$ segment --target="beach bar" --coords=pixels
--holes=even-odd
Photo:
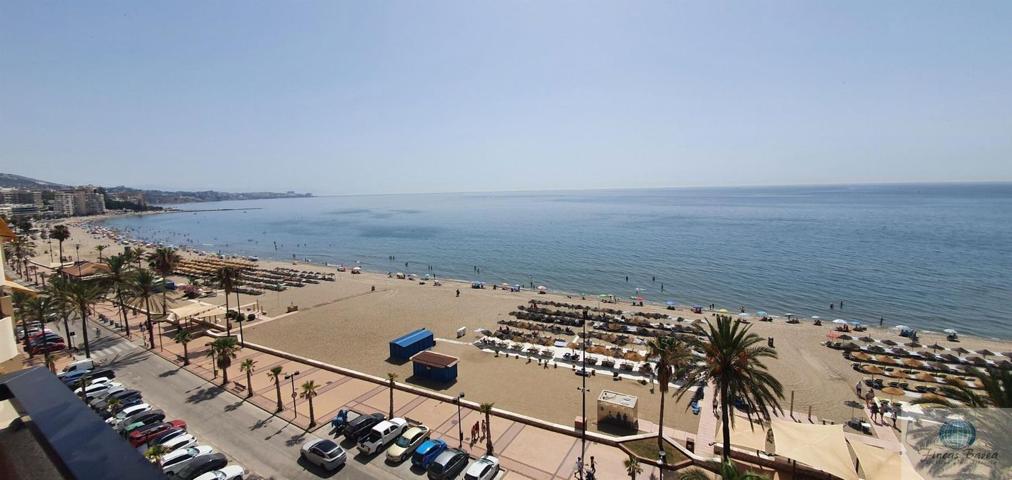
[[[458,372],[457,370],[458,358],[456,357],[432,351],[423,351],[411,357],[413,365],[413,373],[416,378],[426,379],[443,383],[451,383],[456,381]]]
[[[413,355],[435,346],[434,336],[432,332],[425,328],[421,328],[393,340],[389,344],[389,355],[391,359],[400,360],[409,360]]]

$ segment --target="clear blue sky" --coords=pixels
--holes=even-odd
[[[318,193],[350,193],[867,182],[1012,180],[1012,1],[778,2],[366,2],[18,2],[3,0],[0,4],[0,170],[59,182],[223,190],[300,190]]]

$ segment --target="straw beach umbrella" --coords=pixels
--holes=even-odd
[[[896,387],[886,387],[880,390],[882,393],[890,397],[891,400],[893,400],[898,396],[904,396],[905,392],[901,389]]]
[[[955,348],[954,351],[960,354],[968,354],[972,352],[962,346]]]
[[[864,373],[872,375],[873,380],[876,375],[883,375],[885,372],[881,367],[871,365],[873,366],[865,366],[862,370]]]

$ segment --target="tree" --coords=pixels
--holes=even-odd
[[[251,377],[255,370],[256,361],[250,358],[246,358],[240,365],[240,371],[245,372],[247,381],[247,398],[251,398],[253,394],[251,381]]]
[[[150,344],[148,348],[154,348],[154,338],[152,318],[152,306],[151,298],[156,294],[157,286],[154,276],[150,270],[141,268],[132,273],[130,282],[131,286],[130,299],[134,305],[144,309],[146,316],[146,326],[148,330]]]
[[[711,382],[715,383],[722,423],[722,462],[729,462],[731,424],[734,420],[731,410],[735,402],[742,402],[751,420],[753,414],[768,422],[772,411],[783,411],[778,401],[783,398],[783,386],[767,369],[762,360],[769,358],[777,359],[777,352],[764,344],[765,340],[750,331],[751,325],[744,324],[728,316],[718,315],[715,322],[697,330],[697,335],[689,337],[688,344],[694,349],[704,352],[705,361],[687,366],[687,379],[698,380],[704,384]],[[694,382],[688,380],[679,389],[679,398],[689,391]]]
[[[63,254],[63,242],[69,239],[71,236],[69,229],[64,225],[56,225],[51,230],[49,234],[50,238],[57,239],[59,246],[59,254],[60,258],[59,262],[60,266],[59,269],[62,270],[64,257]]]
[[[283,402],[282,404],[280,385],[282,374],[282,370],[283,370],[281,366],[275,366],[268,371],[268,376],[274,383],[276,388],[277,400],[276,412],[279,412],[283,410]]]
[[[313,402],[313,397],[317,396],[318,385],[313,380],[309,380],[302,384],[300,396],[308,400],[310,415],[310,422],[309,427],[311,428],[315,426],[315,414]]]
[[[96,280],[79,280],[73,281],[61,282],[61,293],[68,303],[74,306],[80,316],[82,324],[82,332],[86,358],[90,358],[90,348],[88,336],[88,330],[87,319],[89,311],[91,311],[93,307],[104,299],[106,292],[106,288],[104,284]]]
[[[192,340],[192,334],[187,330],[178,325],[176,331],[173,336],[173,340],[177,343],[182,344],[184,352],[184,361],[183,365],[185,366],[190,364],[188,357],[188,342]]]
[[[167,247],[158,247],[149,260],[149,267],[160,274],[163,278],[162,293],[162,311],[167,313],[167,288],[164,288],[164,281],[176,268],[182,259],[175,249]]]
[[[229,298],[231,293],[237,285],[239,273],[236,268],[230,266],[226,266],[217,270],[215,274],[215,279],[218,284],[225,292],[226,320],[226,334],[230,336],[231,322],[230,315],[226,314],[229,310]]]
[[[108,266],[110,271],[108,275],[104,278],[113,294],[120,311],[124,325],[126,335],[130,336],[129,323],[127,313],[125,292],[129,291],[133,288],[132,279],[130,273],[130,267],[129,258],[125,255],[121,254],[104,259],[104,263]]]
[[[97,251],[98,255],[98,260],[101,262],[103,259],[103,251],[108,247],[105,245],[103,245],[99,244],[101,245],[97,245],[93,248]]]
[[[738,470],[735,464],[727,460],[721,466],[720,478],[723,480],[769,480],[767,476],[747,471],[743,472]],[[678,480],[710,480],[710,475],[698,468],[684,472],[678,476]]]
[[[629,456],[629,458],[624,461],[624,465],[627,473],[630,477],[631,480],[636,480],[636,476],[641,473],[642,473],[643,469],[638,460],[634,456]]]
[[[35,245],[27,237],[19,236],[9,243],[8,251],[10,252],[10,259],[13,263],[18,274],[27,280],[29,273],[29,261],[31,257],[35,255]]]
[[[653,338],[648,344],[649,357],[657,357],[657,365],[655,372],[657,377],[660,396],[659,428],[657,440],[658,444],[658,451],[664,451],[663,429],[664,421],[665,400],[671,381],[677,378],[684,373],[685,369],[692,359],[692,353],[683,342],[671,336]]]
[[[169,451],[168,447],[160,444],[155,445],[150,447],[145,451],[144,456],[150,461],[161,467],[161,460]]]
[[[494,403],[490,402],[480,403],[479,409],[480,413],[484,414],[486,426],[486,453],[489,455],[494,455],[491,428],[491,422],[490,417],[493,410]]]
[[[54,305],[54,311],[59,313],[64,323],[64,333],[67,339],[69,345],[72,341],[69,328],[69,312],[75,308],[64,294],[66,289],[65,284],[71,282],[61,275],[53,276],[47,289],[47,293]]]
[[[24,331],[24,337],[26,350],[28,345],[28,328],[26,320],[30,319],[34,322],[37,322],[44,327],[46,323],[49,319],[55,308],[55,304],[48,295],[35,295],[21,301],[21,305],[19,309],[19,315],[22,320],[22,327]],[[44,354],[45,362],[48,367],[51,363],[51,355],[48,348],[44,348]],[[48,341],[44,335],[44,342],[48,344]]]
[[[950,377],[946,379],[947,385],[940,387],[938,391],[939,395],[923,396],[912,401],[913,404],[935,405],[953,408],[961,406],[972,408],[1012,408],[1012,371],[989,368],[986,374],[978,372],[972,374],[983,384],[983,394],[978,393],[968,387],[966,383],[961,379]],[[942,397],[952,398],[951,400]]]
[[[142,267],[142,263],[146,256],[148,255],[146,250],[142,248],[138,247],[134,247],[129,250],[128,256],[131,262],[136,263],[136,266],[138,269]]]
[[[209,354],[214,360],[218,368],[222,370],[223,377],[222,386],[226,385],[228,381],[228,368],[232,365],[232,360],[237,357],[238,345],[234,337],[227,336],[215,339],[210,345]]]
[[[106,406],[107,411],[112,412],[116,411],[122,403],[120,399],[113,396],[107,400],[107,408]]]
[[[388,372],[387,374],[389,389],[389,411],[388,418],[394,418],[394,390],[395,382],[398,377],[397,373],[392,373]]]

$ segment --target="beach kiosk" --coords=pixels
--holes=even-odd
[[[423,351],[411,357],[413,365],[413,373],[414,377],[444,383],[452,383],[456,381],[458,372],[457,370],[458,358],[456,357],[432,351]]]
[[[609,423],[634,428],[638,428],[638,397],[608,390],[602,390],[598,398],[598,408],[597,413],[598,423]]]
[[[435,346],[434,336],[432,332],[425,328],[421,328],[393,340],[389,344],[389,355],[391,359],[400,360],[408,360],[414,355],[420,352]]]

